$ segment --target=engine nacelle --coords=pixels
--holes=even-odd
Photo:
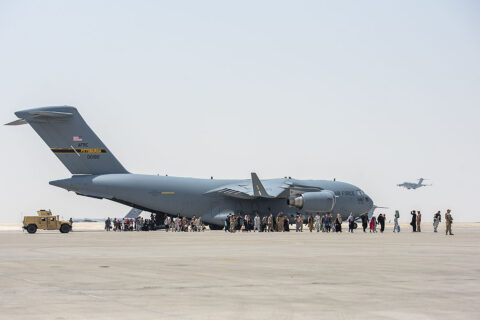
[[[332,211],[336,200],[335,195],[332,191],[326,190],[318,192],[307,192],[293,199],[289,199],[289,205],[303,210],[309,212],[328,212]]]

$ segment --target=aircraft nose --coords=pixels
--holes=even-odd
[[[367,210],[370,210],[373,206],[373,201],[369,196],[365,194],[365,198],[367,207]]]

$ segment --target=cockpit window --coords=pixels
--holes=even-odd
[[[359,190],[357,190],[356,193],[357,196],[363,196],[364,195],[363,191]]]
[[[352,191],[342,191],[342,195],[345,196],[354,196],[354,192]]]

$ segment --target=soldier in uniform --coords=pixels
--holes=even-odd
[[[310,214],[307,221],[308,221],[308,228],[311,233],[314,227],[314,220],[312,214]]]
[[[284,224],[285,218],[282,212],[280,212],[278,217],[278,221],[277,223],[278,227],[278,231],[280,232],[284,232],[285,231]]]
[[[230,231],[231,233],[235,233],[235,217],[236,217],[233,213],[230,217]]]
[[[261,220],[261,232],[266,232],[267,230],[267,216],[263,216],[263,218]]]
[[[268,222],[267,220],[268,228],[268,232],[273,232],[273,216],[271,213],[268,217]]]
[[[448,234],[453,235],[451,227],[452,225],[453,219],[451,215],[451,211],[452,210],[448,209],[445,215],[446,227],[446,235]]]

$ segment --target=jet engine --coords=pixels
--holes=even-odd
[[[298,208],[308,212],[330,212],[333,208],[335,204],[335,194],[331,191],[327,190],[323,190],[318,192],[307,192],[289,200],[288,203],[290,206]]]

